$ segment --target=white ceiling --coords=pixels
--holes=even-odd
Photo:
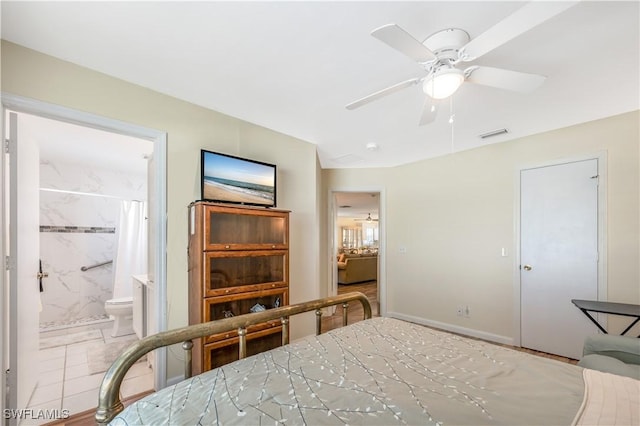
[[[380,198],[378,192],[335,192],[335,204],[337,207],[337,216],[361,219],[366,219],[370,214],[373,219],[379,219],[379,212]]]
[[[22,113],[20,113],[18,120],[18,138],[27,138],[36,142],[39,149],[40,160],[82,165],[88,167],[106,169],[111,171],[144,176],[146,180],[147,158],[153,153],[153,143],[149,141],[68,123]]]
[[[584,1],[481,57],[474,63],[549,76],[543,85],[532,94],[526,95],[465,83],[453,98],[454,126],[448,125],[449,105],[443,107],[435,122],[422,128],[417,125],[424,96],[417,85],[350,112],[344,108],[346,104],[385,87],[426,73],[418,64],[369,35],[372,30],[388,23],[396,23],[420,40],[441,29],[455,27],[464,29],[474,38],[522,6],[521,2],[448,1],[264,2],[2,2],[2,38],[45,53],[208,108],[317,144],[323,168],[380,167],[397,165],[537,133],[634,110],[640,107],[639,2]],[[504,126],[510,134],[483,141],[477,135]],[[365,147],[370,141],[379,145],[379,151],[368,151]]]

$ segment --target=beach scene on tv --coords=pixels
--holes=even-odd
[[[256,163],[250,161],[207,152],[203,152],[203,191],[202,198],[208,200],[269,206],[275,206],[275,171],[273,166]]]

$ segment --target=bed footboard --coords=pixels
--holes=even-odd
[[[105,424],[111,421],[124,407],[119,397],[121,383],[130,367],[135,364],[137,360],[149,352],[158,348],[181,343],[186,352],[185,361],[185,375],[187,379],[191,374],[191,349],[193,345],[192,340],[214,334],[238,329],[239,341],[239,359],[246,357],[246,328],[251,325],[280,318],[283,329],[282,335],[283,345],[288,343],[288,324],[290,316],[306,312],[316,311],[316,334],[321,334],[322,308],[343,304],[343,325],[347,325],[347,312],[348,302],[359,301],[363,307],[365,320],[371,318],[372,314],[370,303],[365,295],[359,292],[353,292],[345,294],[292,305],[285,306],[255,313],[246,314],[158,333],[144,338],[132,344],[117,358],[105,374],[99,392],[99,402],[95,418],[98,424]]]

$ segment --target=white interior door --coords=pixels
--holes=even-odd
[[[39,266],[39,152],[36,142],[23,134],[18,144],[19,125],[18,114],[11,112],[9,116],[9,167],[10,171],[9,228],[9,253],[10,257],[9,282],[9,359],[10,370],[9,379],[9,408],[19,409],[27,407],[36,385],[38,372],[39,326],[40,295],[38,278]]]
[[[598,300],[598,159],[587,160],[521,171],[521,261],[520,272],[521,294],[521,346],[576,359],[581,357],[584,338],[596,331],[584,314],[571,303],[571,299]]]

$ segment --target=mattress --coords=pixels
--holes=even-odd
[[[241,425],[284,424],[355,424],[378,425],[404,424],[463,425],[570,425],[584,402],[583,368],[392,318],[373,318],[316,336],[311,336],[288,345],[235,362],[186,380],[148,396],[128,407],[111,422],[116,425],[149,424],[237,424]]]

